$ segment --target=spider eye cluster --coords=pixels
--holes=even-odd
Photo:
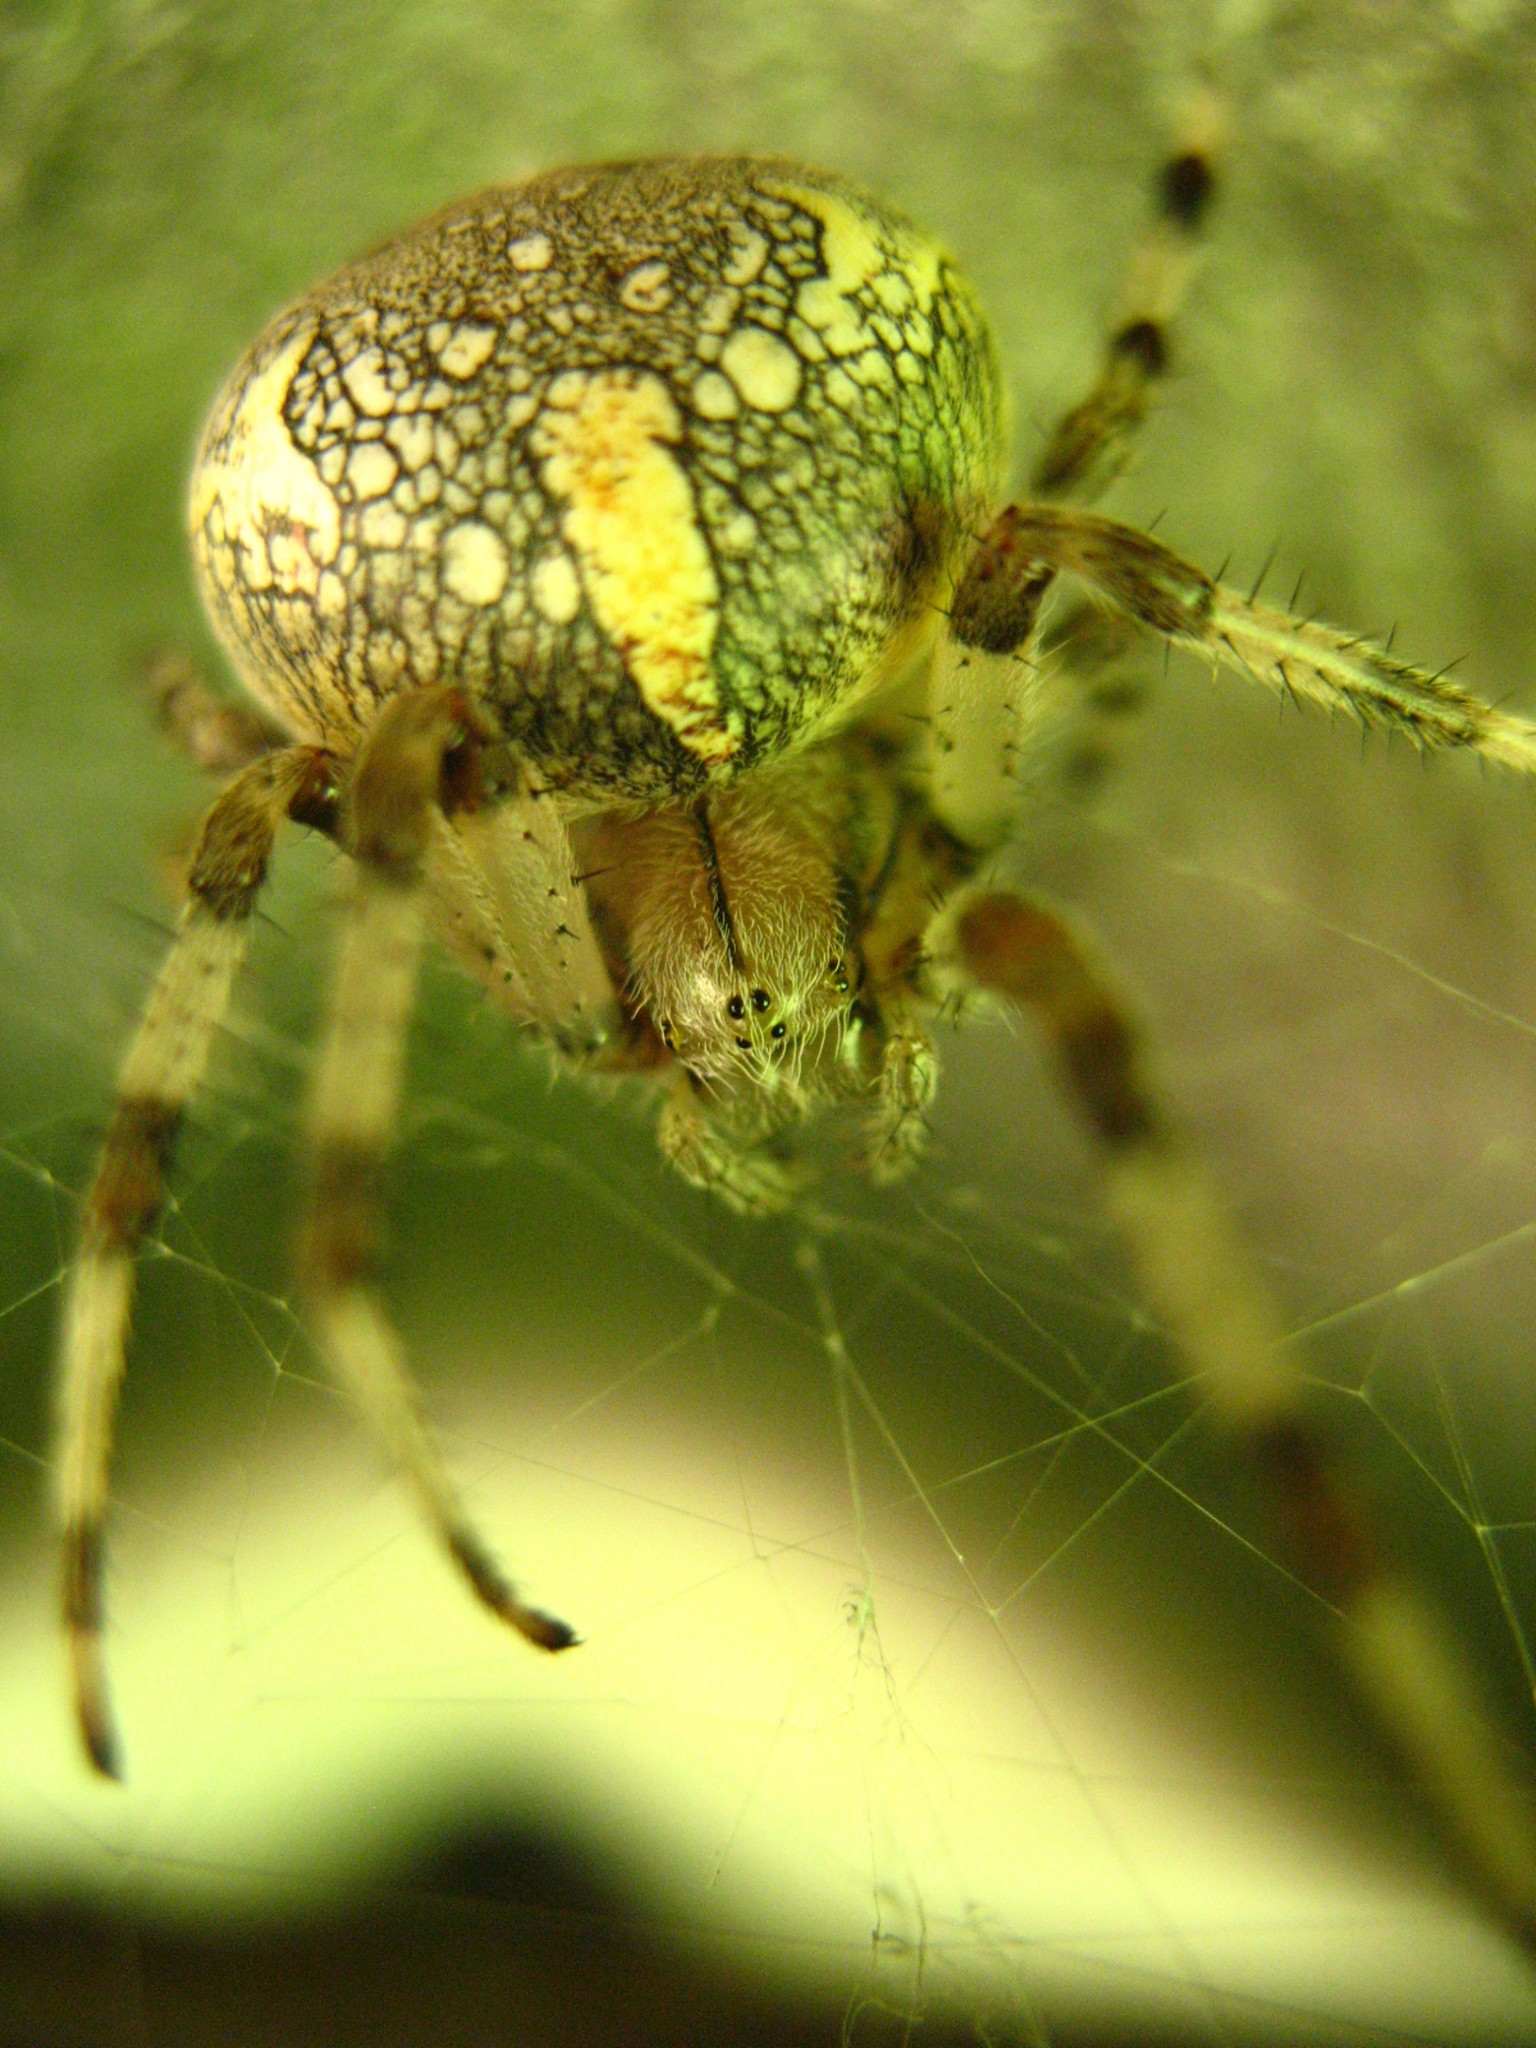
[[[739,991],[733,992],[728,998],[725,1005],[726,1015],[731,1022],[738,1024],[746,1021],[749,1008],[756,1018],[767,1018],[776,1007],[772,996],[763,987],[755,987],[745,994]],[[782,1044],[788,1036],[788,1025],[782,1018],[775,1018],[767,1027],[767,1037],[772,1044]],[[740,1050],[751,1050],[754,1042],[751,1037],[737,1034],[734,1042]]]

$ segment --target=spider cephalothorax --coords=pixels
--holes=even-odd
[[[835,796],[830,776],[792,775],[804,804],[785,803],[786,771],[769,769],[733,784],[718,796],[640,816],[606,815],[576,828],[590,905],[599,930],[609,936],[625,995],[636,1014],[646,1016],[678,1062],[703,1082],[792,1088],[808,1055],[847,1020],[849,992],[844,953],[846,920],[836,818],[814,808],[815,795]]]
[[[204,823],[184,923],[122,1072],[119,1107],[86,1208],[64,1325],[59,1466],[67,1615],[81,1728],[96,1765],[116,1769],[101,1657],[101,1552],[110,1438],[138,1250],[158,1213],[178,1121],[206,1066],[276,835],[287,818],[327,831],[350,857],[350,894],[307,1122],[311,1183],[300,1270],[318,1347],[400,1463],[473,1590],[536,1645],[565,1648],[572,1630],[521,1600],[473,1531],[422,1421],[376,1284],[380,1168],[394,1131],[420,942],[429,931],[508,1013],[575,1065],[659,1083],[661,1145],[677,1167],[744,1210],[784,1204],[807,1175],[804,1127],[827,1112],[877,1179],[913,1164],[938,1074],[930,1020],[956,998],[1033,1014],[1104,1157],[1108,1191],[1154,1305],[1222,1419],[1276,1492],[1302,1572],[1327,1589],[1350,1664],[1431,1788],[1487,1895],[1529,1935],[1536,1931],[1536,1855],[1435,1625],[1375,1545],[1310,1413],[1268,1292],[1144,1074],[1136,1031],[1062,915],[987,878],[1018,817],[1014,765],[1051,701],[1037,647],[1064,575],[1126,624],[1289,695],[1525,770],[1536,768],[1536,729],[1352,635],[1257,604],[1135,528],[1054,502],[1115,466],[1167,360],[1166,330],[1213,181],[1200,133],[1164,168],[1155,224],[1093,393],[1063,421],[1034,467],[1034,503],[1006,506],[996,353],[974,298],[945,253],[899,214],[846,180],[778,159],[705,159],[562,170],[455,205],[304,295],[257,339],[214,406],[192,482],[192,547],[212,617],[264,720],[226,750],[233,778]],[[1059,688],[1105,641],[1083,613],[1048,626]]]

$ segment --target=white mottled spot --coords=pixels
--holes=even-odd
[[[791,315],[786,325],[786,338],[804,363],[819,364],[827,360],[828,352],[819,334],[797,315]]]
[[[366,656],[369,678],[380,691],[393,691],[406,675],[409,665],[409,651],[399,636],[388,630],[376,630],[369,635],[366,645]]]
[[[353,403],[361,413],[373,417],[385,417],[394,409],[395,397],[390,388],[385,371],[385,358],[379,349],[371,348],[363,351],[342,367],[342,380]]]
[[[724,420],[735,416],[739,410],[739,402],[736,390],[729,380],[718,372],[711,370],[702,373],[693,384],[691,397],[694,409],[705,419]]]
[[[497,603],[505,587],[510,569],[507,549],[500,536],[482,522],[468,521],[451,527],[443,538],[441,556],[443,587],[452,595],[470,606],[486,607]]]
[[[382,441],[372,441],[354,446],[349,456],[346,469],[347,479],[358,499],[367,500],[384,496],[392,486],[398,474],[399,465],[395,454]]]
[[[541,614],[553,624],[568,624],[580,610],[581,592],[579,578],[570,556],[563,550],[554,550],[543,554],[533,568],[531,582],[534,601]]]
[[[359,534],[364,546],[372,552],[392,552],[401,548],[407,536],[408,522],[404,514],[390,499],[379,499],[366,507],[359,521]]]
[[[439,365],[445,375],[461,380],[469,378],[488,360],[496,344],[497,334],[493,327],[465,323],[456,327],[437,351]]]
[[[673,293],[667,264],[659,259],[637,265],[624,279],[619,292],[621,302],[629,311],[644,314],[660,311],[671,301]]]
[[[740,287],[750,284],[760,275],[767,257],[769,245],[766,238],[756,230],[738,227],[733,229],[730,254],[721,274],[727,284]]]
[[[841,356],[857,352],[865,343],[867,332],[862,311],[858,304],[838,291],[830,278],[821,277],[804,280],[797,289],[796,312],[808,325],[820,332],[830,353]]]
[[[900,270],[890,269],[882,272],[873,281],[872,287],[875,296],[887,313],[899,315],[911,310],[914,295],[911,286],[906,277]]]
[[[867,388],[893,389],[895,380],[891,359],[882,349],[875,347],[866,350],[854,358],[849,365],[850,373],[857,383]]]
[[[748,324],[735,331],[724,344],[720,365],[746,404],[756,410],[772,413],[783,412],[793,405],[800,392],[801,362],[787,343],[767,329]]]
[[[407,472],[415,472],[424,466],[431,458],[433,444],[433,430],[431,421],[418,414],[406,419],[395,419],[387,429],[386,439],[395,450]]]
[[[701,308],[698,321],[698,331],[705,335],[724,335],[733,327],[740,308],[741,292],[734,289],[717,289],[710,294]]]
[[[750,513],[743,508],[735,511],[718,530],[715,537],[718,546],[727,553],[745,555],[751,551],[757,541],[757,523]]]
[[[837,367],[828,373],[822,387],[827,398],[842,410],[851,412],[857,409],[859,402],[859,391],[853,380],[843,368]]]
[[[513,268],[521,272],[538,272],[549,268],[553,254],[550,238],[544,232],[535,232],[511,244],[507,253]]]

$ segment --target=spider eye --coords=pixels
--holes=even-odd
[[[745,1003],[740,994],[734,994],[729,999],[726,1007],[728,1015],[731,1019],[739,1021],[745,1014]]]
[[[787,1027],[782,1021],[773,1025],[770,1032],[770,1037],[777,1042],[785,1037]]]
[[[744,1037],[737,1037],[735,1041],[738,1048],[751,1050],[751,1039]]]
[[[751,1001],[754,1011],[759,1014],[764,1012],[770,1007],[770,999],[766,991],[758,987],[751,992]]]

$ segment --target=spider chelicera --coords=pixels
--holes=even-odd
[[[203,1075],[280,826],[291,819],[327,834],[349,856],[347,904],[308,1109],[309,1193],[299,1259],[308,1320],[326,1361],[400,1465],[475,1593],[536,1645],[562,1650],[573,1630],[525,1602],[474,1532],[423,1424],[376,1283],[381,1171],[397,1120],[404,1047],[425,934],[577,1070],[650,1076],[665,1156],[743,1211],[782,1207],[807,1177],[805,1126],[829,1120],[872,1175],[894,1178],[916,1159],[937,1074],[929,1022],[943,1005],[1013,1006],[1043,1027],[1067,1091],[1102,1146],[1108,1194],[1150,1298],[1233,1436],[1272,1486],[1301,1571],[1328,1593],[1351,1668],[1410,1757],[1484,1894],[1531,1938],[1536,1856],[1456,1658],[1376,1541],[1281,1352],[1282,1321],[1190,1149],[1146,1082],[1135,1027],[1061,912],[978,878],[1017,827],[1016,760],[1059,677],[1090,661],[1106,615],[1288,695],[1531,772],[1536,728],[1356,637],[1229,590],[1147,533],[1071,505],[1118,462],[1168,359],[1168,332],[1214,183],[1213,153],[1198,124],[1159,176],[1157,210],[1094,389],[1051,435],[1024,503],[1006,504],[1002,385],[984,314],[946,253],[893,209],[845,179],[779,159],[689,159],[563,169],[457,203],[313,289],[268,326],[230,377],[204,433],[191,488],[191,540],[205,602],[257,713],[211,717],[191,684],[169,691],[171,713],[228,781],[200,830],[183,922],[125,1062],[65,1304],[58,1458],[66,1615],[80,1728],[98,1770],[119,1768],[102,1663],[102,1540],[112,1430],[138,1251],[160,1210],[176,1128]],[[1063,610],[1063,577],[1090,602]]]

